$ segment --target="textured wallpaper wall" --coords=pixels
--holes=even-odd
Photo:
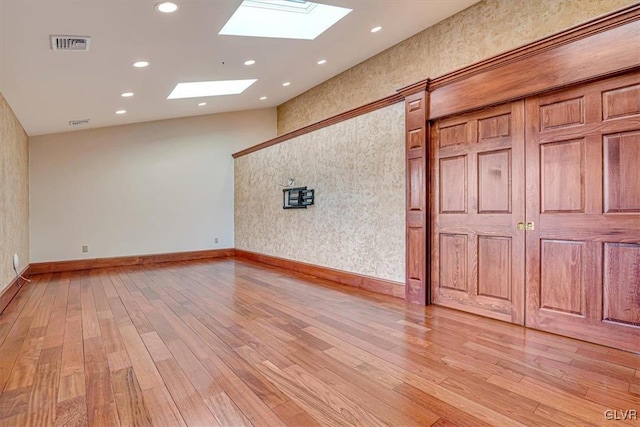
[[[29,264],[29,199],[28,166],[29,162],[28,151],[28,137],[4,97],[0,93],[0,293],[6,288],[15,277],[13,270],[13,254],[17,252],[21,261],[21,270]]]
[[[235,247],[241,249],[404,283],[405,267],[405,214],[404,103],[399,103],[380,110],[345,121],[239,158],[235,160]],[[283,210],[281,183],[286,183],[288,177],[294,178],[296,186],[307,186],[316,190],[316,205],[307,209]]]
[[[637,2],[637,0],[485,0],[423,31],[313,88],[278,107],[278,135],[283,134],[395,93],[397,89],[429,77],[434,78],[539,39],[609,12]]]

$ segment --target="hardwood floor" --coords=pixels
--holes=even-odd
[[[36,275],[31,285],[21,290],[0,319],[0,425],[67,425],[250,426],[383,425],[400,426],[639,425],[627,412],[627,419],[607,422],[607,409],[621,419],[623,410],[640,410],[640,356],[443,308],[414,306],[396,299],[244,261],[223,259]]]

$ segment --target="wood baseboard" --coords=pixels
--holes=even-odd
[[[25,286],[25,282],[20,278],[21,286],[19,286],[15,278],[10,283],[10,285],[4,289],[0,295],[0,314],[2,314],[7,306],[13,299],[21,288]],[[21,276],[28,278],[31,273],[29,264],[21,273]]]
[[[148,264],[228,257],[237,257],[301,273],[382,294],[405,299],[405,287],[403,283],[386,280],[296,261],[261,254],[257,253],[229,248],[230,249],[208,250],[160,254],[76,260],[32,263],[27,270],[30,275],[48,273],[118,267]],[[13,297],[19,288],[13,283],[0,298],[0,308],[4,308]]]
[[[329,280],[343,284],[368,290],[374,292],[404,299],[405,297],[405,286],[403,283],[391,281],[325,267],[257,253],[235,249],[235,257],[241,258],[289,270],[310,275],[319,278]]]
[[[220,249],[157,254],[117,257],[86,259],[80,260],[60,261],[32,263],[30,273],[36,274],[84,270],[102,268],[107,268],[147,264],[205,259],[214,258],[233,257],[235,252],[233,248]]]

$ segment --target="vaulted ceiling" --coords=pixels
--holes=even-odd
[[[0,90],[12,107],[28,134],[35,135],[73,130],[68,121],[90,118],[89,128],[212,113],[274,107],[420,31],[473,4],[478,0],[329,0],[323,2],[354,10],[314,40],[279,39],[218,35],[221,29],[240,5],[241,0],[175,0],[179,7],[175,13],[163,14],[155,10],[156,0],[0,0]],[[169,94],[178,82],[229,80],[234,79],[258,79],[240,95],[166,100]],[[90,49],[86,52],[52,51],[49,35],[91,36]],[[138,69],[130,66],[136,60],[150,61],[150,67]],[[134,96],[127,98],[120,97],[123,92],[133,92]],[[377,34],[369,31],[376,26],[383,26]],[[255,60],[255,65],[244,65],[246,60]],[[119,110],[126,110],[125,114],[114,114]],[[326,63],[317,65],[322,58]]]

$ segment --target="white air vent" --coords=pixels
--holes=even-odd
[[[75,120],[69,121],[69,125],[72,126],[81,126],[88,125],[90,119],[81,119],[79,120]]]
[[[88,51],[90,44],[90,37],[86,36],[75,36],[55,35],[50,36],[51,42],[51,49],[54,51]]]

